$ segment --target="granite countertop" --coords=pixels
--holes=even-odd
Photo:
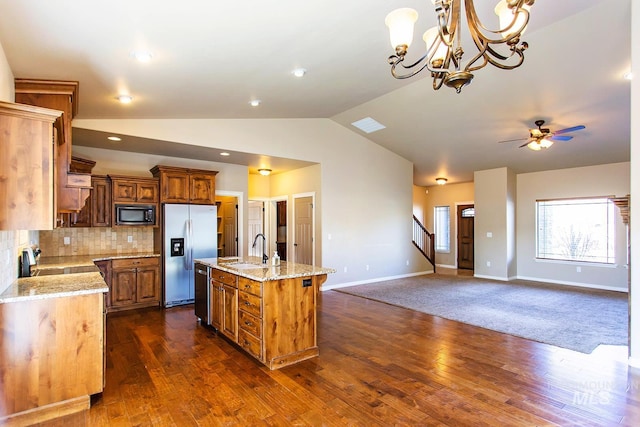
[[[198,262],[213,268],[253,280],[264,282],[269,281],[335,273],[334,269],[320,267],[311,265],[282,261],[279,266],[272,266],[270,258],[267,264],[262,264],[260,257],[250,257],[245,259],[233,257],[229,258],[211,258],[195,259],[194,262]],[[251,267],[255,264],[255,268]]]
[[[160,257],[160,253],[122,253],[118,254],[83,255],[67,256],[60,256],[40,257],[34,270],[43,269],[58,268],[77,267],[94,265],[95,261],[118,259],[152,257]]]
[[[119,254],[40,257],[37,264],[33,269],[33,277],[17,278],[0,296],[0,304],[11,302],[97,293],[109,292],[108,287],[94,262],[104,260],[149,257],[160,257],[158,253],[121,253]]]
[[[97,293],[103,293],[109,290],[100,272],[91,272],[89,273],[83,273],[52,275],[39,277],[30,277],[20,278],[13,282],[0,296],[0,304],[21,301],[70,296]]]

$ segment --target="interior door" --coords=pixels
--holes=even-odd
[[[459,205],[457,209],[458,233],[458,259],[457,261],[459,269],[474,269],[474,220],[475,214],[474,205]]]
[[[294,262],[305,264],[313,264],[313,198],[310,196],[296,198],[294,204],[295,213],[294,238]]]
[[[255,256],[262,257],[262,247],[257,245],[254,249],[252,246],[253,242],[258,234],[264,233],[264,206],[263,202],[257,201],[248,201],[248,239],[247,244],[249,256]]]

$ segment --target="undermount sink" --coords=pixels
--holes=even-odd
[[[234,263],[232,264],[228,264],[229,267],[232,267],[238,269],[248,269],[263,268],[267,266],[266,264],[262,264],[242,263]]]

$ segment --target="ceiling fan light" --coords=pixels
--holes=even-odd
[[[389,13],[385,19],[385,23],[389,30],[392,48],[395,50],[397,46],[401,46],[405,45],[409,47],[413,40],[414,24],[417,20],[418,14],[414,9],[408,8],[399,8]]]
[[[536,151],[540,151],[542,147],[538,141],[532,141],[526,146],[532,150]]]
[[[540,146],[543,148],[548,148],[552,146],[554,142],[552,140],[545,138],[540,141]]]

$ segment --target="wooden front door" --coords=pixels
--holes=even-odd
[[[458,243],[458,257],[457,261],[459,269],[474,269],[474,218],[475,216],[474,205],[459,205],[457,209],[458,233],[457,239]]]

